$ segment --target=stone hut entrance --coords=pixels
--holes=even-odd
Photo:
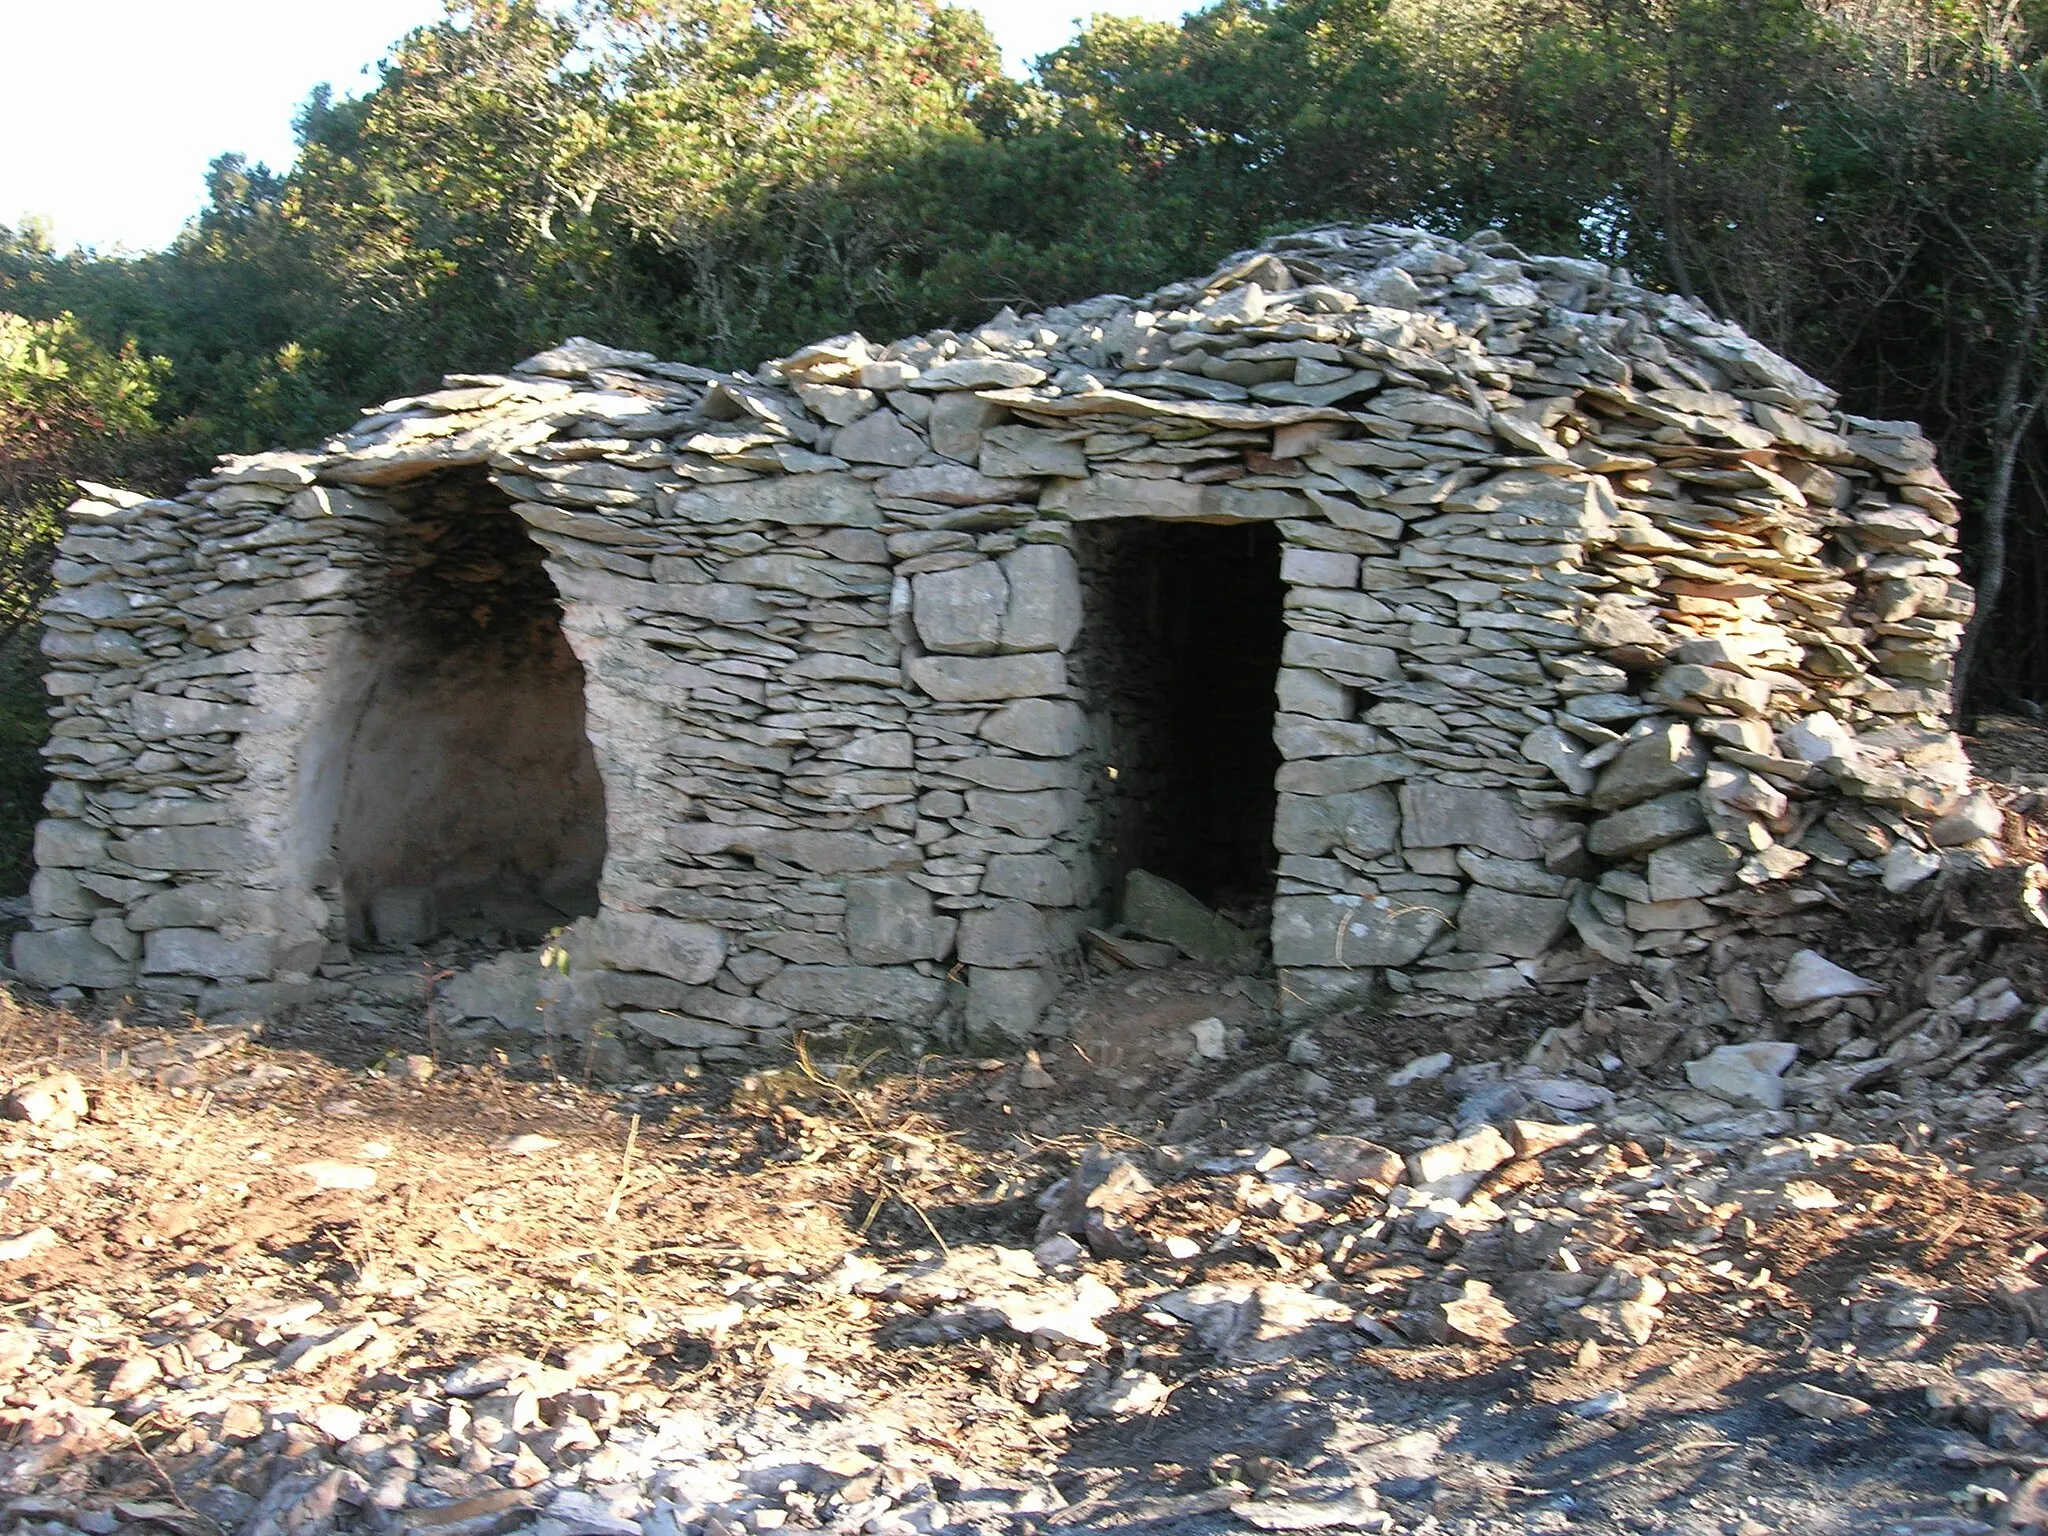
[[[1097,718],[1105,787],[1098,871],[1112,900],[1130,869],[1143,868],[1175,881],[1209,904],[1264,927],[1275,886],[1275,780],[1281,761],[1273,732],[1284,629],[1279,535],[1269,523],[1180,523],[1129,517],[1077,527],[1074,547],[1084,594],[1084,622],[1072,662],[1072,676]]]
[[[399,500],[382,592],[368,595],[354,641],[332,676],[329,706],[302,759],[303,826],[329,833],[332,869],[351,942],[412,945],[448,931],[465,938],[527,944],[596,908],[605,846],[605,796],[586,729],[583,670],[567,645],[541,551],[503,493],[474,471],[441,474]]]

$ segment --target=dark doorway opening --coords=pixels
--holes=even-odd
[[[606,844],[603,788],[586,728],[582,667],[566,642],[543,554],[505,498],[480,475],[446,474],[395,502],[409,515],[394,527],[390,583],[367,628],[333,755],[334,853],[352,941],[419,943],[438,934],[510,944],[530,943],[577,916],[594,912]]]
[[[1076,530],[1087,612],[1075,666],[1090,710],[1106,723],[1098,872],[1112,891],[1131,868],[1142,867],[1176,882],[1224,913],[1261,929],[1273,893],[1276,856],[1272,843],[1279,755],[1273,739],[1276,682],[1285,632],[1278,532],[1267,524],[1200,524],[1116,519]]]

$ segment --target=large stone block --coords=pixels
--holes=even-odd
[[[82,661],[115,666],[139,666],[147,660],[147,653],[139,642],[126,633],[101,629],[85,634],[66,630],[46,629],[39,642],[42,654],[57,662]]]
[[[673,850],[683,855],[736,853],[769,858],[823,875],[878,872],[918,867],[922,858],[914,843],[885,843],[869,833],[855,831],[833,832],[690,821],[675,828],[670,839]]]
[[[210,929],[166,929],[152,930],[145,936],[142,961],[143,973],[198,976],[213,980],[249,980],[267,977],[275,966],[276,935],[252,934],[232,938]]]
[[[645,973],[598,971],[593,980],[595,993],[604,1006],[619,1009],[669,1010],[681,1008],[687,1000],[704,989],[661,976]]]
[[[978,822],[1029,838],[1049,838],[1071,830],[1079,819],[1083,799],[1077,792],[1069,790],[1014,792],[998,790],[975,789],[967,792],[965,798],[968,815]]]
[[[1002,425],[984,431],[977,460],[982,473],[995,477],[1049,476],[1080,479],[1088,474],[1086,457],[1080,444],[1061,434],[1015,425]]]
[[[1078,566],[1072,554],[1065,547],[1047,544],[1026,544],[1002,557],[1001,566],[1009,588],[1009,601],[1000,636],[1004,650],[1027,652],[1070,649],[1078,635],[1082,620],[1082,595]]]
[[[73,922],[90,922],[109,905],[83,886],[74,870],[44,867],[37,870],[30,882],[29,894],[32,913],[37,917]]]
[[[108,850],[107,834],[82,822],[67,818],[47,818],[37,824],[34,839],[34,861],[41,868],[96,868],[105,864]]]
[[[1025,901],[1007,900],[988,908],[969,911],[961,917],[958,944],[960,958],[971,966],[1012,969],[1035,965],[1049,956],[1053,943],[1043,916],[1036,907]]]
[[[837,426],[845,426],[874,411],[879,403],[878,396],[870,390],[834,385],[797,382],[794,387],[798,396],[812,413]]]
[[[1729,712],[1761,718],[1769,713],[1772,689],[1767,680],[1716,667],[1685,664],[1667,667],[1643,694],[1645,701],[1659,703],[1685,712],[1699,714]]]
[[[665,977],[604,971],[591,978],[593,999],[600,1005],[627,1011],[641,1011],[710,1022],[763,1035],[780,1030],[790,1017],[788,1010],[755,997],[724,992],[714,987],[686,985]]]
[[[1279,672],[1277,684],[1278,708],[1283,712],[1332,721],[1347,722],[1352,720],[1356,711],[1356,698],[1354,690],[1332,680],[1322,673],[1302,668],[1284,667]]]
[[[727,584],[792,592],[820,599],[884,596],[890,588],[886,569],[790,553],[764,553],[732,559],[721,568]],[[690,601],[690,589],[685,587],[671,597],[678,604]]]
[[[1029,494],[1034,487],[1032,481],[989,477],[961,464],[925,465],[895,470],[876,484],[878,495],[895,500],[915,500],[950,506],[965,506],[1011,502]]]
[[[1283,661],[1288,666],[1316,669],[1339,679],[1355,678],[1370,681],[1399,681],[1404,675],[1397,652],[1388,647],[1341,640],[1301,631],[1291,631],[1283,643]]]
[[[997,1047],[1025,1043],[1038,1034],[1043,1015],[1058,989],[1054,977],[1038,968],[999,969],[969,968],[966,1024],[971,1041],[987,1041]]]
[[[1276,787],[1280,792],[1316,796],[1342,794],[1382,784],[1396,783],[1425,771],[1418,761],[1398,752],[1352,757],[1337,757],[1284,762],[1276,776]]]
[[[1707,758],[1697,745],[1689,726],[1671,721],[1633,740],[1600,772],[1590,797],[1594,809],[1618,810],[1699,782],[1706,771]]]
[[[1049,854],[1022,855],[998,854],[989,859],[981,884],[982,894],[1028,902],[1045,907],[1066,907],[1074,904],[1075,894],[1072,872],[1064,860]]]
[[[922,1023],[931,1017],[944,1002],[944,985],[941,978],[926,976],[910,969],[845,966],[791,965],[761,985],[760,997],[794,1012],[843,1019],[872,1019],[903,1023]]]
[[[1354,588],[1359,584],[1360,558],[1355,554],[1307,548],[1286,548],[1281,556],[1281,579],[1289,585],[1337,589]]]
[[[1321,796],[1282,794],[1278,797],[1273,837],[1275,849],[1280,853],[1320,856],[1341,845],[1366,858],[1394,852],[1402,823],[1400,810],[1393,792],[1380,786],[1346,793]]]
[[[12,961],[15,972],[32,985],[47,987],[72,986],[90,988],[123,987],[134,980],[134,965],[94,940],[84,927],[69,927],[45,931],[16,933],[13,941]]]
[[[266,920],[270,905],[262,895],[221,883],[197,882],[176,886],[145,897],[128,910],[128,926],[140,932],[158,928],[241,926],[253,926]]]
[[[662,494],[661,500],[664,512],[700,524],[764,521],[790,525],[876,527],[884,521],[869,483],[842,472],[768,476],[755,480]]]
[[[821,758],[868,767],[909,769],[915,766],[914,738],[908,731],[883,731],[862,734],[843,745],[820,753]]]
[[[1570,884],[1568,878],[1534,862],[1502,859],[1476,849],[1460,848],[1455,852],[1459,872],[1476,884],[1519,895],[1557,897],[1567,894]]]
[[[1273,739],[1283,759],[1294,762],[1333,757],[1350,758],[1374,753],[1387,744],[1387,739],[1375,726],[1353,721],[1328,719],[1282,713],[1275,718]]]
[[[1711,836],[1703,836],[1659,848],[1648,857],[1647,877],[1653,902],[1662,903],[1722,894],[1733,888],[1745,855]]]
[[[79,870],[63,872],[70,878],[75,879],[81,887],[107,901],[120,906],[139,901],[160,891],[163,887],[158,881],[103,871]]]
[[[141,594],[112,581],[102,581],[80,588],[60,589],[44,601],[43,613],[68,615],[97,623],[119,619],[127,619],[160,606],[162,600],[154,594]]]
[[[1506,791],[1411,781],[1401,785],[1402,845],[1412,848],[1468,846],[1482,848],[1510,859],[1529,860],[1540,859],[1542,848],[1526,825],[1514,799]]]
[[[542,967],[534,954],[508,953],[482,962],[443,981],[435,991],[436,1006],[454,1019],[489,1019],[511,1029],[535,1029],[541,1026],[544,978],[560,978],[560,973]]]
[[[1586,832],[1586,849],[1596,856],[1611,859],[1632,858],[1706,829],[1707,820],[1697,792],[1681,790],[1635,804],[1593,822]]]
[[[689,922],[648,913],[631,913],[607,910],[598,919],[596,939],[600,958],[620,970],[652,972],[695,984],[708,981],[718,970],[726,954],[727,941],[723,932],[706,924]]]
[[[210,826],[167,826],[138,829],[112,845],[114,857],[137,868],[168,871],[247,873],[268,863],[246,832],[239,828]]]
[[[400,947],[423,944],[439,931],[440,925],[434,891],[430,888],[419,886],[393,886],[374,892],[369,903],[370,929],[380,944]]]
[[[935,699],[948,702],[996,701],[1061,694],[1067,684],[1064,657],[1052,652],[987,657],[929,656],[913,659],[907,670],[911,682]]]
[[[984,431],[1008,414],[1001,406],[970,391],[953,391],[943,394],[934,401],[927,427],[933,451],[945,457],[969,464],[978,463]]]
[[[1644,615],[1620,600],[1608,599],[1600,602],[1581,616],[1578,625],[1581,638],[1586,645],[1625,665],[1644,666],[1659,660],[1670,651],[1675,642]]]
[[[1257,957],[1258,938],[1221,917],[1177,884],[1144,870],[1132,870],[1125,879],[1121,915],[1124,925],[1139,936],[1174,945],[1192,960],[1228,968],[1248,967]]]
[[[1021,361],[991,357],[960,357],[935,364],[910,381],[910,387],[923,391],[979,390],[991,388],[1014,388],[1040,383],[1047,377],[1045,370]]]
[[[1497,954],[1517,958],[1535,958],[1547,952],[1559,939],[1569,923],[1569,903],[1562,899],[1517,894],[1482,885],[1469,888],[1459,912],[1457,947],[1462,950]]]
[[[755,997],[733,995],[707,987],[689,988],[685,996],[663,1010],[696,1018],[707,1019],[760,1034],[778,1030],[788,1022],[790,1015],[787,1009]]]
[[[1345,895],[1279,897],[1275,902],[1272,937],[1275,965],[1285,968],[1351,969],[1404,965],[1418,958],[1451,923],[1459,904],[1457,896],[1434,892],[1400,892],[1369,897]]]
[[[119,913],[107,912],[94,917],[87,930],[94,939],[126,960],[133,961],[141,957],[143,945],[141,938],[126,926]]]
[[[178,736],[241,732],[250,729],[257,722],[258,712],[248,707],[153,693],[137,693],[129,702],[130,727],[144,740],[160,740]]]
[[[1087,740],[1087,720],[1079,705],[1071,701],[1037,698],[1015,700],[990,713],[980,728],[982,738],[1019,752],[1046,758],[1067,757],[1079,752]]]
[[[892,411],[884,409],[874,411],[843,428],[832,439],[833,454],[854,463],[902,467],[915,464],[927,449],[926,440]]]
[[[1591,792],[1595,782],[1595,775],[1582,764],[1587,748],[1555,726],[1545,726],[1529,732],[1521,741],[1521,752],[1525,759],[1549,769],[1571,793],[1582,796]]]
[[[717,1047],[743,1047],[758,1044],[758,1037],[749,1030],[713,1021],[655,1012],[628,1012],[620,1015],[620,1022],[633,1032],[665,1045],[679,1049],[699,1049]]]
[[[1382,996],[1382,985],[1378,971],[1313,968],[1286,968],[1281,972],[1280,1011],[1284,1019],[1322,1018],[1342,1006],[1362,1007],[1370,1004]]]
[[[931,893],[903,876],[886,876],[848,881],[846,888],[845,937],[850,956],[861,965],[897,965],[919,960],[942,960],[951,948],[957,920],[935,914]]]
[[[988,655],[995,651],[1002,636],[1009,589],[1001,570],[993,561],[979,561],[973,564],[913,577],[913,620],[920,640],[932,652],[967,655]]]

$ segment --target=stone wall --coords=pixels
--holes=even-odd
[[[103,495],[73,509],[45,640],[58,716],[31,931],[14,950],[20,973],[41,984],[172,989],[217,1009],[317,993],[365,901],[333,839],[372,692],[393,674],[384,615],[439,541],[495,516],[479,475],[544,550],[604,804],[600,912],[569,929],[567,979],[520,957],[457,980],[450,1004],[516,1026],[607,1013],[642,1041],[718,1059],[860,1020],[926,1030],[952,1007],[979,1033],[1028,1037],[1115,865],[1117,789],[1105,778],[1123,666],[1074,553],[1077,527],[1115,519],[1270,526],[1277,534],[1286,631],[1271,726],[1279,750],[1271,943],[1287,1002],[1303,1009],[1380,982],[1451,1009],[1507,995],[1585,951],[1614,963],[1689,950],[1817,899],[1815,876],[1921,877],[1949,857],[1995,859],[1945,716],[1949,662],[1970,602],[1954,557],[1955,504],[1916,428],[1841,415],[1827,389],[1726,324],[1601,266],[1379,226],[1288,235],[1199,282],[877,347],[848,337],[730,376],[574,341],[516,368],[383,406],[319,452],[234,459],[172,501]]]

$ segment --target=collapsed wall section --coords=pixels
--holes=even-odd
[[[482,471],[540,546],[584,685],[585,732],[603,781],[606,854],[596,916],[569,928],[566,978],[514,956],[451,982],[447,1007],[514,1028],[604,1017],[647,1046],[731,1060],[816,1028],[930,1029],[952,1007],[980,1034],[1030,1037],[1083,928],[1116,921],[1116,884],[1147,832],[1108,768],[1156,774],[1171,721],[1134,695],[1171,672],[1133,603],[1180,558],[1154,528],[1257,531],[1282,589],[1231,598],[1230,624],[1277,600],[1283,632],[1271,685],[1271,952],[1286,1006],[1309,1009],[1384,984],[1436,1009],[1471,1009],[1577,966],[1683,953],[1792,915],[1837,873],[1907,883],[1951,859],[1996,860],[1945,715],[1949,661],[1970,603],[1954,557],[1955,503],[1916,429],[1841,415],[1827,390],[1729,326],[1603,266],[1379,226],[1291,235],[1197,283],[874,348],[848,337],[734,377],[579,343],[384,409],[319,453],[233,461],[177,501],[81,507],[66,545],[49,638],[61,708],[35,922],[15,958],[33,980],[85,986],[168,985],[225,1005],[321,984],[310,970],[345,937],[318,832],[291,810],[338,647],[392,578],[387,524],[443,470]],[[157,894],[209,890],[181,907],[176,942],[135,926]]]

